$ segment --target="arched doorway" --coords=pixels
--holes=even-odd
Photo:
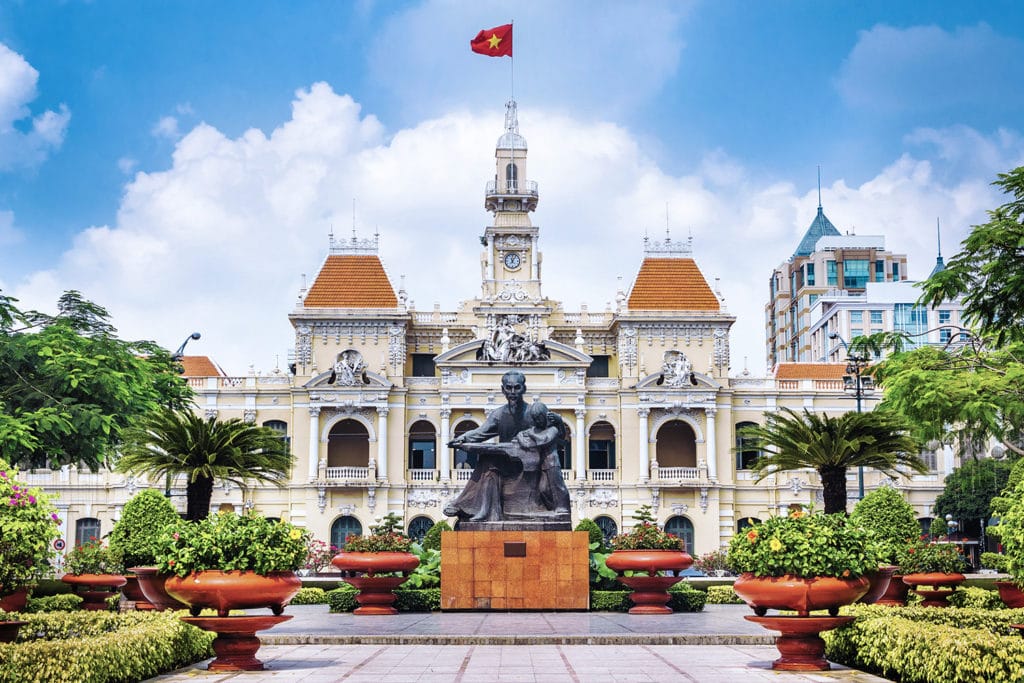
[[[434,523],[433,520],[428,517],[422,515],[413,518],[409,523],[408,528],[408,536],[417,542],[421,542]]]
[[[352,516],[341,516],[332,523],[330,534],[330,544],[340,550],[345,547],[346,538],[350,535],[362,535],[362,526],[358,519]]]
[[[612,538],[618,534],[618,527],[616,521],[610,517],[602,515],[595,518],[594,521],[602,532],[606,543]]]
[[[657,432],[656,459],[660,468],[688,467],[693,468],[697,467],[696,450],[696,436],[692,427],[687,423],[681,420],[670,420],[662,425]]]
[[[453,464],[454,469],[464,469],[471,470],[476,467],[477,459],[477,455],[468,453],[460,449],[455,449]],[[467,432],[477,428],[479,425],[475,422],[471,420],[463,420],[457,424],[454,430],[454,437],[458,437]]]
[[[408,466],[409,470],[436,470],[436,431],[433,424],[425,420],[421,420],[414,423],[409,430]]]
[[[328,436],[328,442],[327,467],[368,467],[369,461],[369,434],[366,427],[358,421],[350,419],[345,419],[332,426]]]
[[[683,542],[683,550],[693,556],[694,550],[694,528],[693,524],[688,518],[681,516],[673,516],[667,520],[664,527],[666,532],[679,537]]]

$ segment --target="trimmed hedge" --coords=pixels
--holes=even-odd
[[[842,609],[844,614],[856,615],[858,619],[852,624],[823,634],[827,659],[906,683],[975,683],[979,681],[1024,681],[1024,640],[1007,626],[1011,623],[1022,623],[1024,610],[991,611],[954,608],[889,608],[882,606],[860,606]]]
[[[33,597],[28,599],[25,610],[27,613],[48,612],[72,612],[80,610],[83,601],[82,597],[70,593],[45,596],[38,598]]]
[[[28,614],[24,617],[29,623],[21,628],[17,643],[0,644],[0,683],[100,683],[144,680],[212,656],[211,643],[215,635],[181,622],[177,613],[131,612],[120,614],[100,612]]]
[[[697,612],[703,610],[708,596],[704,591],[698,590],[685,583],[679,583],[668,590],[670,597],[668,605],[674,612]],[[633,605],[629,597],[631,591],[590,591],[590,611],[600,611],[627,612]]]
[[[744,602],[734,591],[732,585],[712,585],[707,588],[707,604],[744,604]]]
[[[323,588],[317,587],[303,587],[299,591],[290,602],[291,605],[327,604],[327,597],[327,593]]]
[[[989,590],[977,587],[968,586],[957,589],[948,599],[948,603],[954,607],[963,608],[972,608],[992,610],[999,609],[1004,609],[1005,605],[999,596],[998,591]]]
[[[399,589],[395,591],[396,599],[394,606],[399,612],[428,612],[440,609],[441,597],[441,592],[439,588],[429,588],[427,589]],[[358,591],[348,584],[343,585],[345,586],[326,592],[326,600],[331,613],[351,612],[359,606],[355,597]]]

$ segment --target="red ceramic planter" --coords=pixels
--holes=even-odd
[[[879,566],[879,570],[868,575],[870,586],[868,590],[857,602],[865,604],[873,604],[879,601],[887,592],[894,574],[898,567],[894,565]]]
[[[205,570],[191,573],[184,577],[172,576],[165,581],[165,589],[170,596],[188,605],[192,616],[198,616],[203,608],[217,609],[218,617],[226,618],[231,609],[270,608],[274,615],[280,615],[284,608],[301,588],[301,581],[293,571],[271,572],[265,576],[249,571],[231,571]]]
[[[345,577],[343,580],[360,590],[355,599],[360,606],[353,611],[355,615],[383,615],[398,614],[393,605],[396,598],[393,591],[407,580],[408,575],[419,565],[419,558],[412,553],[400,552],[378,552],[374,553],[342,551],[332,559],[332,564],[342,571],[357,572],[364,575],[353,577]],[[379,576],[377,575],[398,573],[402,576]]]
[[[139,587],[148,602],[157,611],[184,609],[189,606],[172,597],[166,592],[165,583],[170,575],[157,573],[157,567],[133,567],[129,569],[134,573],[138,581]]]
[[[29,592],[29,588],[22,588],[0,597],[0,609],[9,612],[23,612],[26,606]]]
[[[28,621],[22,620],[0,621],[0,643],[8,643],[13,642],[16,640],[20,627],[29,623]]]
[[[137,576],[133,574],[126,575],[126,583],[122,588],[122,592],[126,600],[133,602],[135,610],[154,610],[154,605],[149,602],[142,590]]]
[[[203,617],[181,617],[182,621],[217,634],[212,644],[216,657],[208,666],[209,671],[233,672],[238,671],[257,671],[264,670],[264,664],[255,656],[262,643],[254,633],[268,629],[293,617],[289,615],[276,616],[260,615],[255,616]]]
[[[619,574],[618,580],[633,590],[630,597],[634,605],[628,612],[632,614],[672,614],[672,609],[667,606],[670,596],[666,590],[681,580],[678,576],[661,576],[661,572],[672,572],[677,573],[691,566],[693,561],[691,556],[683,551],[665,550],[615,550],[606,560],[606,565]],[[642,573],[631,576],[623,575],[628,571]]]
[[[948,607],[948,597],[955,592],[956,587],[965,581],[966,577],[959,573],[942,573],[936,572],[931,573],[908,574],[903,577],[903,582],[914,588],[914,592],[923,598],[922,607]],[[932,590],[925,590],[918,587],[929,586]]]
[[[750,573],[745,573],[738,576],[733,586],[736,593],[760,616],[764,616],[768,609],[793,610],[805,618],[812,610],[828,610],[832,617],[836,615],[840,606],[853,603],[868,591],[870,583],[867,577],[844,579],[828,577],[804,578],[788,575],[780,577],[757,577]]]
[[[996,581],[995,584],[999,592],[1000,598],[1008,608],[1019,608],[1024,607],[1024,592],[1014,581]]]
[[[910,588],[907,584],[902,581],[903,577],[899,574],[893,574],[885,591],[875,604],[890,606],[905,606]]]
[[[854,622],[855,617],[756,616],[746,616],[745,619],[758,623],[768,629],[778,631],[782,634],[776,638],[776,646],[781,656],[771,664],[774,670],[789,671],[824,671],[830,669],[830,664],[824,657],[825,643],[818,633]]]
[[[100,574],[83,574],[79,575],[67,574],[60,580],[73,586],[77,595],[83,598],[82,608],[86,610],[97,611],[107,610],[106,600],[116,594],[114,590],[126,584],[126,579],[123,575]]]

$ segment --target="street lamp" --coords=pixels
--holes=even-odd
[[[853,395],[856,400],[856,412],[862,413],[862,398],[874,393],[875,386],[872,377],[863,375],[863,371],[870,365],[870,359],[868,355],[863,353],[852,352],[846,340],[835,331],[828,335],[830,339],[838,340],[847,352],[847,362],[846,373],[843,377],[844,391],[848,394]],[[858,466],[858,499],[864,499],[864,466]]]
[[[190,334],[181,344],[176,351],[171,354],[171,360],[179,364],[183,360],[185,349],[189,341],[201,339],[201,334],[197,331]],[[168,473],[165,478],[165,497],[169,499],[171,495],[172,476]],[[179,374],[183,374],[185,369],[183,365],[178,365]],[[167,406],[170,408],[173,406]]]

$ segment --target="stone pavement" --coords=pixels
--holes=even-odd
[[[708,605],[703,612],[655,616],[633,616],[629,614],[569,612],[522,613],[476,612],[361,616],[328,613],[325,605],[287,607],[286,612],[295,618],[259,635],[263,644],[257,656],[266,664],[265,672],[213,673],[206,671],[207,661],[151,680],[165,683],[230,681],[234,683],[333,682],[411,683],[594,682],[654,682],[739,683],[763,681],[786,683],[841,681],[845,683],[880,682],[884,679],[833,664],[833,671],[809,673],[776,673],[769,667],[778,654],[773,644],[775,635],[741,617],[752,612],[743,605]]]

